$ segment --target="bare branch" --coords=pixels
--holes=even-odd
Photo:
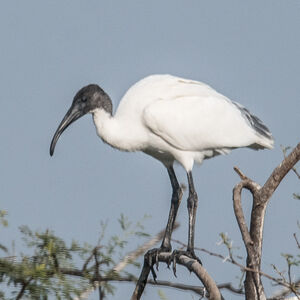
[[[83,265],[82,270],[83,271],[85,271],[88,265],[93,257],[95,252],[102,247],[98,245],[99,246],[94,247],[94,248],[91,253],[89,257],[88,257]]]
[[[300,181],[300,175],[296,168],[294,166],[292,169],[297,176]]]
[[[30,277],[26,282],[25,280],[22,284],[22,287],[17,296],[16,295],[16,300],[18,300],[22,298],[28,285],[29,285],[32,280],[32,277]]]
[[[286,299],[287,296],[291,294],[291,290],[290,287],[284,287],[283,289],[278,292],[277,292],[270,298],[267,300],[277,300]],[[300,279],[299,279],[293,283],[294,287],[299,289],[300,287]]]
[[[300,159],[300,143],[299,143],[288,156],[284,159],[280,165],[276,167],[267,181],[263,187],[261,191],[261,201],[266,202],[267,202],[274,192],[282,180],[286,175],[294,166]]]
[[[286,158],[287,150],[291,148],[289,147],[283,147],[281,144],[282,153],[283,151],[284,158]],[[294,167],[292,167],[293,172],[295,173],[299,180],[300,180],[300,175],[296,168]]]
[[[235,214],[239,225],[242,236],[247,252],[247,267],[256,270],[256,272],[246,272],[245,289],[247,299],[256,300],[266,299],[260,276],[261,255],[262,251],[263,231],[265,211],[269,200],[281,181],[300,159],[300,142],[288,156],[284,159],[280,165],[276,167],[262,188],[260,188],[258,184],[248,178],[237,168],[234,169],[239,175],[242,181],[236,185],[233,191],[233,198]],[[242,209],[241,200],[241,192],[244,187],[252,193],[253,199],[253,203],[250,222],[250,231],[247,227]]]
[[[189,285],[167,281],[160,280],[156,281],[149,279],[147,282],[147,284],[158,286],[175,288],[180,290],[193,292],[202,297],[206,295],[206,289],[203,287],[201,287],[193,285]],[[113,276],[107,276],[101,277],[100,282],[121,282],[136,283],[137,279],[131,276],[121,276],[121,277],[111,275]],[[236,294],[244,294],[243,289],[239,289],[232,286],[231,283],[224,283],[217,286],[220,289],[226,289]],[[77,270],[69,269],[63,269],[60,273],[67,275],[79,276],[80,277],[84,276],[84,275],[81,271]]]
[[[210,276],[202,265],[196,260],[183,255],[178,258],[178,264],[185,266],[189,271],[194,273],[198,277],[205,287],[208,293],[208,299],[213,300],[219,300],[223,299],[218,287],[214,281]],[[150,267],[145,261],[140,277],[138,281],[134,292],[132,296],[131,300],[139,300],[142,294],[144,289],[147,282],[147,278],[149,274],[151,266]],[[170,260],[171,262],[172,254],[170,253],[160,253],[158,256],[158,261],[167,263],[169,265]]]
[[[251,181],[247,178],[242,181],[234,187],[233,192],[233,199],[234,209],[237,220],[242,236],[244,243],[246,247],[247,251],[251,252],[250,248],[249,247],[253,245],[253,241],[252,241],[248,227],[245,220],[244,214],[242,209],[241,198],[241,193],[243,188],[248,188],[251,192],[250,186],[252,181]]]
[[[293,235],[297,244],[297,246],[300,250],[300,244],[297,238],[296,233],[293,234]]]
[[[234,259],[232,257],[230,258],[218,253],[215,253],[203,248],[195,247],[195,250],[198,250],[203,252],[207,254],[221,259],[222,261],[227,262],[228,262],[237,266],[243,271],[253,272],[254,273],[258,273],[262,276],[267,278],[272,281],[273,281],[279,285],[281,285],[286,288],[289,288],[290,286],[289,284],[285,282],[280,279],[274,277],[260,270],[258,270],[252,269],[239,263]],[[186,244],[174,239],[172,239],[172,241],[179,244],[184,247],[188,246]],[[219,284],[218,287],[220,288]]]

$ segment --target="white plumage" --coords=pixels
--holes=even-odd
[[[194,161],[201,163],[204,159],[220,154],[228,153],[231,149],[241,147],[250,147],[255,149],[264,148],[273,148],[273,139],[270,133],[260,120],[255,117],[257,124],[263,126],[262,131],[257,131],[245,114],[251,116],[247,110],[217,92],[206,84],[169,75],[152,75],[141,80],[132,86],[123,97],[114,116],[100,109],[95,109],[93,113],[94,121],[98,135],[106,142],[116,148],[127,151],[142,151],[160,160],[166,165],[172,164],[175,159],[188,171],[192,169]]]

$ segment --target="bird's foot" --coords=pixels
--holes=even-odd
[[[159,262],[158,257],[160,253],[167,252],[167,253],[171,252],[171,246],[170,248],[164,247],[160,247],[162,248],[154,248],[148,251],[147,252],[144,256],[144,258],[145,262],[149,265],[154,281],[156,282],[157,275],[154,269],[154,264],[156,267],[157,272],[158,270]]]
[[[168,265],[169,267],[171,263],[172,265],[173,272],[175,277],[177,277],[176,274],[176,264],[180,256],[183,255],[195,260],[202,265],[202,263],[200,259],[196,256],[194,250],[188,249],[186,250],[174,250],[172,254],[168,263]]]

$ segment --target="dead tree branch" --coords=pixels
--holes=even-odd
[[[300,142],[286,158],[276,167],[264,185],[261,187],[252,180],[247,177],[236,167],[235,170],[239,175],[242,181],[236,185],[233,190],[233,201],[234,209],[238,224],[240,229],[247,253],[247,267],[256,271],[257,272],[246,272],[245,287],[246,300],[264,300],[266,299],[263,286],[261,280],[260,272],[262,248],[264,219],[266,207],[271,197],[282,180],[286,175],[295,165],[300,159]],[[241,193],[244,188],[249,190],[253,197],[253,203],[250,222],[250,230],[248,229],[243,212],[241,202]]]
[[[238,267],[243,271],[256,273],[257,272],[262,276],[272,281],[277,284],[282,286],[287,289],[290,289],[290,284],[285,282],[280,278],[277,278],[270,275],[260,270],[258,271],[254,269],[252,269],[242,264],[237,261],[232,257],[226,257],[222,254],[213,252],[203,248],[195,247],[195,250],[198,250],[203,252],[211,256],[217,257],[218,258],[225,262],[227,262],[237,266]],[[172,239],[172,241],[184,247],[188,246],[187,245],[178,240],[174,239]],[[217,286],[220,288],[220,285]]]
[[[194,273],[200,280],[203,284],[207,291],[208,295],[208,299],[213,300],[219,300],[223,299],[219,289],[215,282],[205,269],[197,260],[181,255],[178,259],[177,263],[186,267],[189,271]],[[131,300],[139,300],[142,294],[147,283],[147,279],[150,272],[152,266],[148,265],[145,259],[141,274],[133,294]],[[158,256],[158,261],[167,263],[169,265],[172,258],[172,253],[160,253]]]

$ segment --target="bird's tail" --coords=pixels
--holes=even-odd
[[[243,116],[247,121],[254,131],[258,138],[256,143],[253,144],[249,146],[249,147],[257,150],[266,148],[271,150],[274,146],[274,139],[270,131],[266,125],[256,116],[250,113],[250,111],[238,103],[237,102],[233,102],[233,103],[241,112]]]
[[[257,150],[268,148],[266,149],[272,149],[274,146],[274,140],[271,134],[270,137],[262,136],[263,135],[258,135],[258,137],[257,142],[249,146],[251,148]]]

